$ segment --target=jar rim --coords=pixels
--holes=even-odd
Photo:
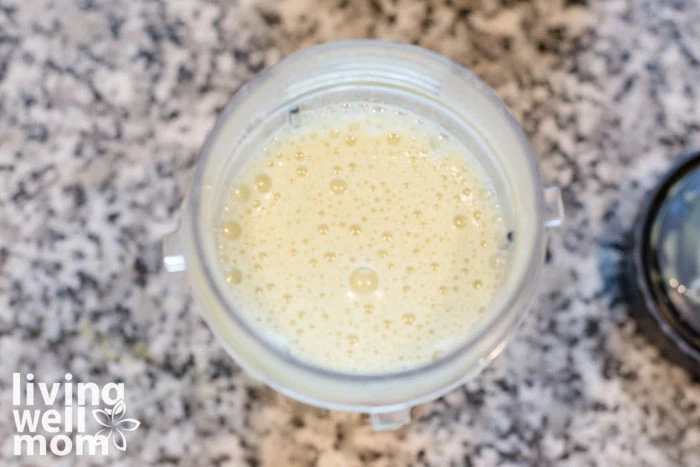
[[[223,126],[244,100],[253,93],[274,74],[290,65],[308,58],[338,51],[355,56],[367,53],[399,51],[404,54],[410,54],[436,65],[448,66],[451,72],[456,72],[460,77],[473,83],[480,93],[504,113],[511,130],[517,138],[521,150],[527,157],[529,176],[536,185],[535,214],[537,218],[532,219],[533,232],[528,245],[522,245],[523,252],[521,275],[517,280],[518,286],[497,309],[491,308],[484,319],[473,328],[461,343],[436,360],[402,370],[376,373],[347,372],[324,367],[303,360],[285,351],[270,341],[246,321],[236,310],[227,294],[218,286],[214,276],[215,267],[207,258],[204,247],[205,222],[201,222],[201,197],[198,189],[193,189],[188,200],[189,221],[186,227],[193,241],[194,253],[197,261],[205,260],[202,269],[207,283],[220,307],[225,310],[231,319],[257,342],[288,364],[317,376],[350,382],[371,382],[394,381],[415,376],[433,369],[444,367],[471,349],[490,331],[515,310],[517,303],[527,291],[527,286],[533,284],[524,279],[528,277],[536,280],[541,268],[533,266],[542,261],[544,249],[544,223],[542,211],[541,182],[533,151],[520,125],[503,102],[490,87],[470,71],[440,54],[413,45],[366,39],[333,42],[308,48],[293,54],[264,70],[243,86],[226,105],[202,147],[193,182],[193,187],[203,186],[207,163],[212,153],[212,147],[219,136]]]

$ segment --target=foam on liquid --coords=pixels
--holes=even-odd
[[[439,128],[408,113],[393,108],[354,103],[308,111],[299,115],[299,125],[282,127],[235,176],[222,211],[217,233],[220,265],[238,308],[269,338],[303,360],[335,370],[369,372],[401,370],[434,360],[463,342],[487,308],[497,288],[505,260],[506,233],[498,198],[485,171],[460,143]]]

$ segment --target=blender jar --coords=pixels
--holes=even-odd
[[[223,346],[244,369],[280,392],[301,401],[325,408],[368,413],[375,429],[395,428],[410,421],[410,407],[434,399],[461,384],[466,378],[495,358],[502,350],[536,292],[538,280],[544,261],[547,227],[559,225],[564,218],[559,189],[543,187],[532,150],[518,122],[489,87],[466,69],[438,54],[413,46],[369,40],[329,43],[301,51],[272,66],[241,88],[224,109],[202,150],[190,191],[184,202],[180,229],[164,240],[164,265],[169,272],[183,272],[204,318]],[[402,107],[447,129],[476,157],[491,179],[504,208],[506,225],[513,232],[509,260],[501,285],[482,320],[456,349],[425,365],[401,371],[385,373],[347,373],[324,368],[300,360],[261,335],[235,307],[217,263],[215,229],[222,202],[233,175],[269,134],[283,125],[299,126],[306,109],[351,100]]]

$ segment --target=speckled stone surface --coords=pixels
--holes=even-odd
[[[643,194],[681,151],[700,148],[700,4],[693,1],[406,1],[279,1],[0,0],[0,465],[355,466],[546,465],[700,466],[700,384],[668,361],[635,330],[617,280],[626,237]],[[499,92],[522,123],[540,157],[545,181],[562,187],[569,219],[563,228],[552,233],[541,296],[506,352],[484,374],[441,399],[418,408],[414,425],[396,432],[373,433],[363,416],[318,410],[289,400],[249,378],[230,360],[195,313],[186,292],[160,267],[159,238],[174,228],[198,151],[219,110],[240,86],[262,68],[303,47],[329,40],[372,37],[416,43],[444,54],[473,70]],[[11,372],[33,372],[41,381],[57,381],[69,370],[77,380],[126,381],[128,414],[143,421],[138,431],[128,435],[128,452],[106,458],[15,458],[11,452]]]

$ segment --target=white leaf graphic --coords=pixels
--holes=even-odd
[[[113,406],[112,411],[112,420],[113,422],[117,422],[123,418],[125,414],[126,410],[125,402],[122,400],[120,400]]]
[[[107,442],[111,436],[112,442],[117,449],[121,451],[126,451],[127,443],[124,432],[133,431],[140,427],[141,422],[135,419],[130,418],[126,419],[124,417],[126,413],[126,406],[124,400],[118,400],[111,409],[99,409],[93,410],[93,416],[98,423],[106,428],[99,431],[95,436]]]
[[[126,451],[127,442],[123,434],[118,430],[114,430],[113,443],[116,448],[122,451]]]
[[[93,416],[97,423],[105,427],[109,428],[113,427],[111,422],[110,417],[104,410],[100,409],[94,409],[92,412]]]
[[[122,419],[117,425],[117,430],[134,431],[140,426],[141,422],[137,420],[133,419]]]

